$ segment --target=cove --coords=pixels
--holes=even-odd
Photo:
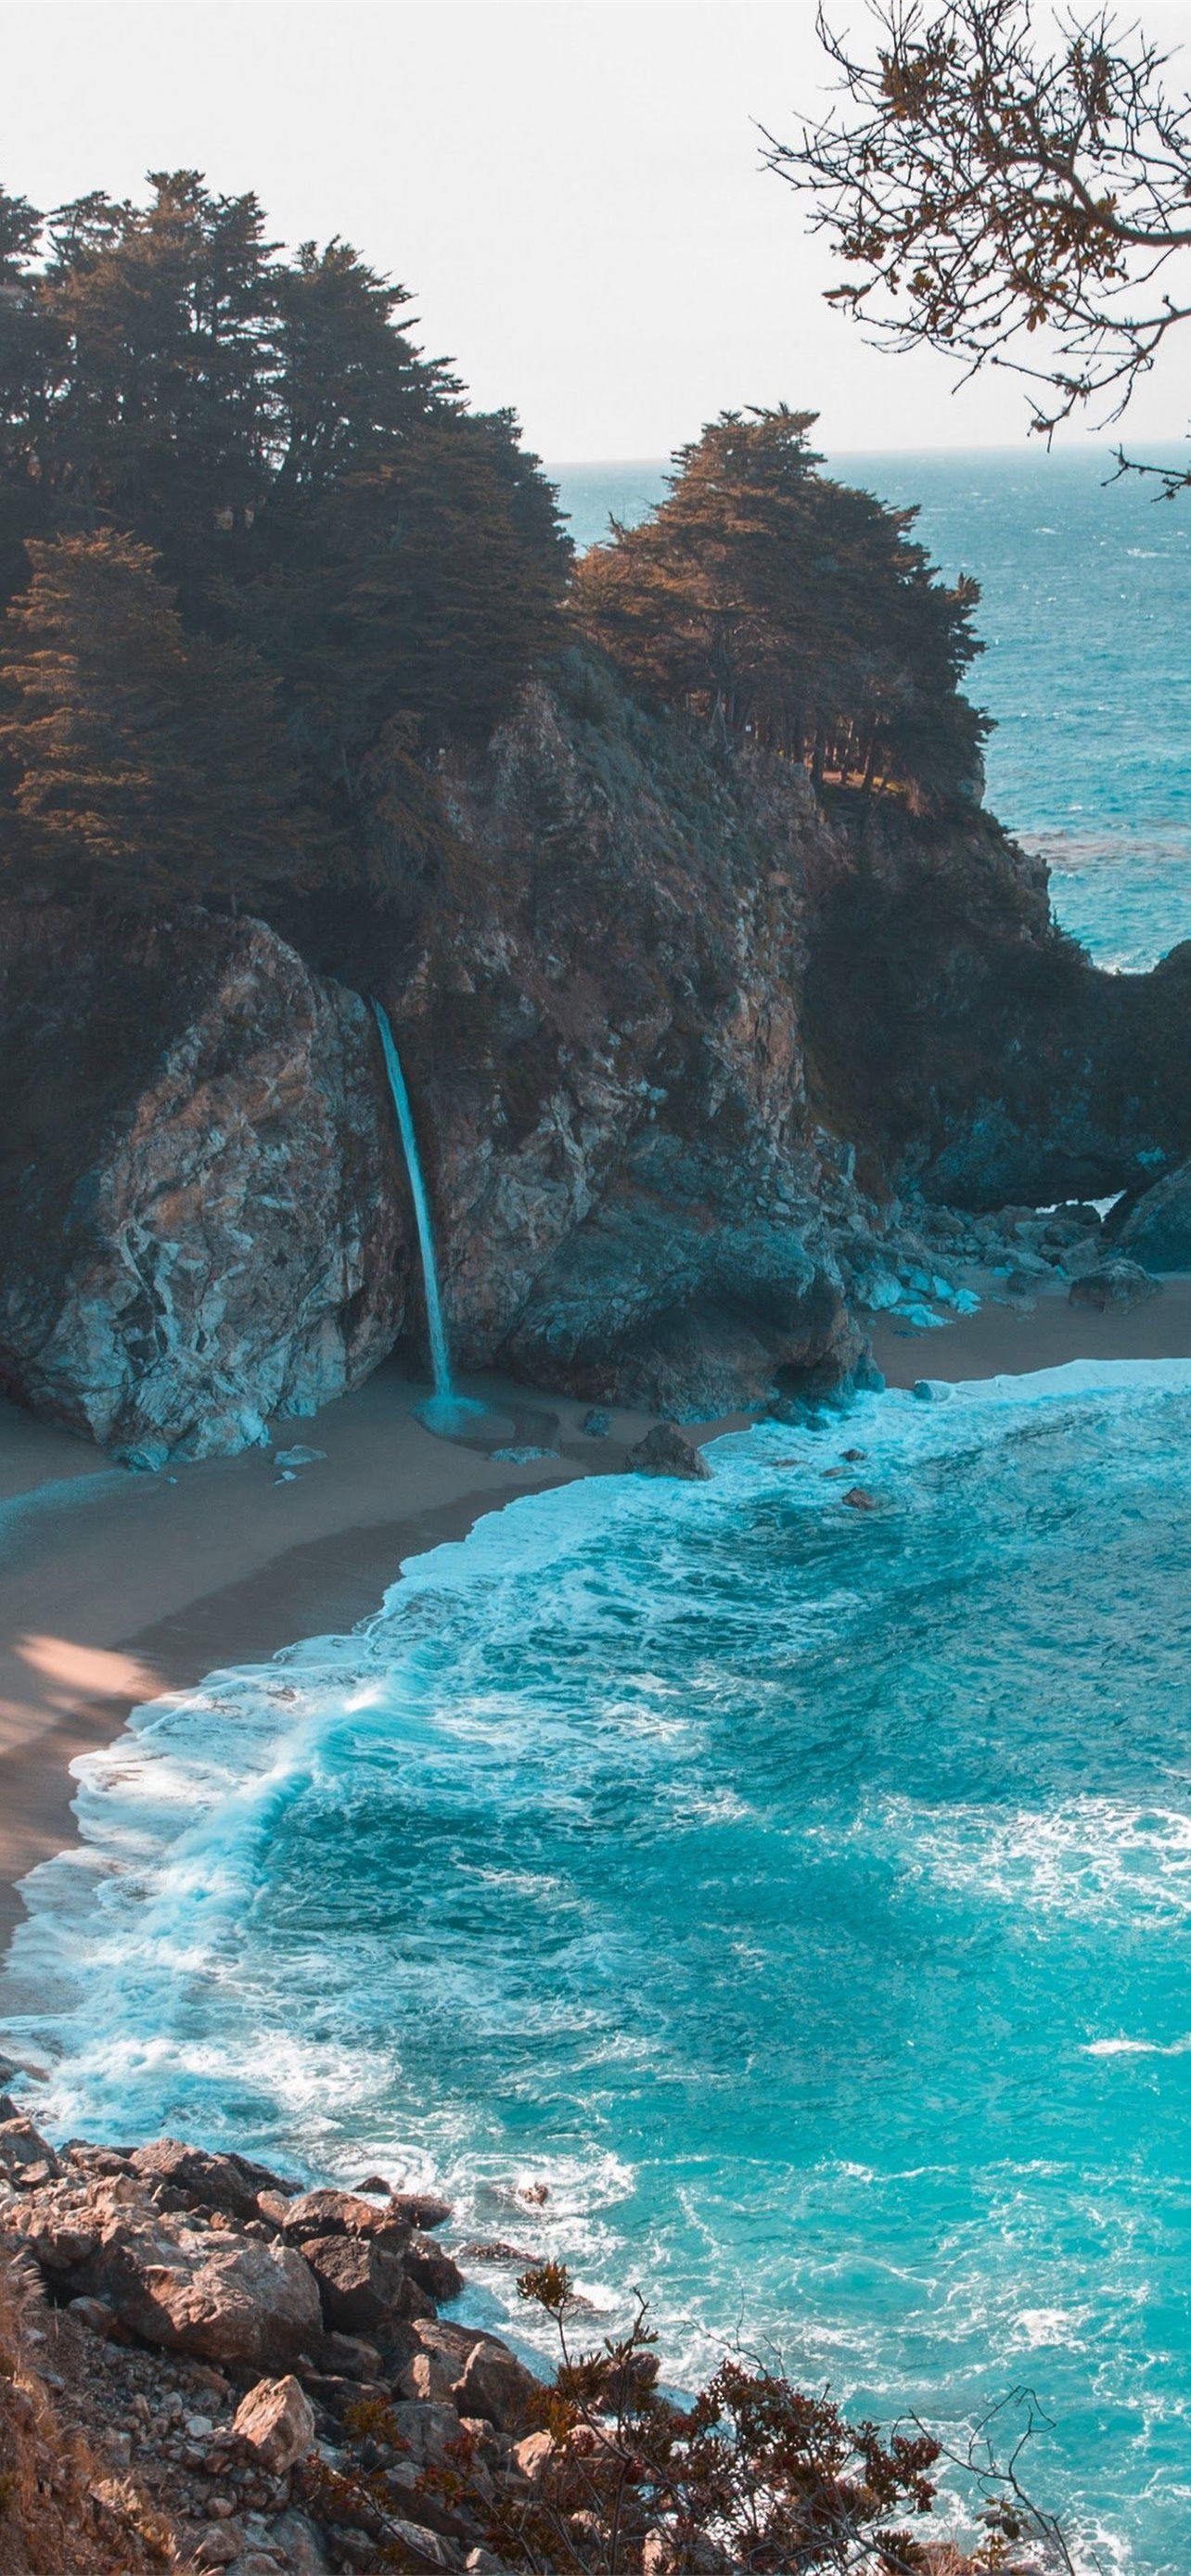
[[[564,2253],[605,2321],[647,2286],[672,2377],[688,2381],[733,2334],[882,2421],[911,2409],[953,2431],[1027,2384],[1053,2424],[1038,2440],[1031,2481],[1105,2564],[1142,2576],[1183,2576],[1186,2517],[1189,2208],[1191,1807],[1185,1740],[1191,1363],[1076,1367],[958,1389],[938,1403],[887,1393],[806,1427],[764,1426],[717,1445],[707,1487],[608,1479],[521,1501],[410,1567],[369,1626],[139,1713],[134,1740],[85,1765],[80,1806],[88,1859],[37,1872],[16,1963],[53,1997],[31,2034],[57,2055],[56,2117],[90,2135],[201,2135],[354,2177],[372,2162],[447,2181],[466,2230]],[[879,1511],[848,1513],[833,1468],[856,1446]],[[511,2305],[507,2270],[474,2266],[473,2312],[499,2317]],[[530,2178],[549,2193],[531,2212],[516,2192]]]

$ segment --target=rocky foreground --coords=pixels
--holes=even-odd
[[[74,2143],[57,2154],[9,2099],[0,2132],[0,2220],[11,2350],[0,2386],[0,2502],[28,2521],[39,2502],[71,2529],[56,2565],[85,2571],[172,2565],[251,2576],[308,2576],[384,2564],[386,2546],[413,2567],[482,2569],[487,2563],[478,2522],[437,2502],[423,2475],[465,2437],[485,2476],[527,2485],[534,2449],[522,2440],[540,2382],[493,2336],[439,2320],[438,2304],[463,2288],[456,2265],[425,2231],[450,2215],[443,2201],[393,2194],[374,2177],[362,2192],[307,2190],[236,2154],[210,2155],[168,2140],[129,2151]],[[357,2480],[360,2428],[382,2411],[387,2439],[371,2450],[388,2455],[366,2498]],[[3,2556],[5,2576],[44,2563],[27,2538],[25,2558]],[[32,2471],[23,2494],[14,2457],[21,2440]]]
[[[491,2576],[506,2568],[724,2576],[755,2557],[690,2530],[681,2549],[666,2526],[634,2527],[630,2491],[644,2474],[629,2453],[610,2383],[538,2379],[499,2338],[438,2315],[464,2286],[455,2262],[428,2233],[451,2215],[442,2200],[394,2192],[376,2175],[355,2191],[304,2188],[235,2153],[210,2154],[168,2139],[128,2150],[73,2142],[55,2152],[8,2096],[0,2099],[0,2563],[6,2576],[141,2576],[164,2567],[252,2576],[330,2576],[330,2570],[456,2570]],[[1041,2576],[1050,2560],[1019,2544],[1014,2518],[994,2502],[975,2557],[945,2541],[915,2540],[911,2554],[819,2548],[763,2556],[765,2566],[933,2570],[933,2576]],[[831,2486],[860,2524],[917,2495],[922,2462],[898,2461],[899,2493],[863,2495],[863,2479]],[[621,2384],[649,2385],[656,2368],[642,2344],[631,2349]],[[781,2385],[796,2429],[809,2402]],[[624,2505],[619,2534],[606,2502],[613,2487]]]

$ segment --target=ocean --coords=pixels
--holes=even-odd
[[[467,2231],[565,2255],[605,2327],[638,2282],[649,2295],[671,2378],[686,2387],[731,2336],[883,2421],[911,2410],[951,2435],[1027,2386],[1044,2414],[1029,2478],[1080,2536],[1081,2564],[1185,2576],[1188,2527],[1191,1803],[1186,1715],[1191,1489],[1191,1362],[1071,1368],[974,1386],[931,1404],[889,1391],[813,1428],[760,1427],[717,1444],[709,1486],[600,1479],[520,1501],[409,1567],[366,1632],[313,1644],[139,1715],[132,1738],[82,1766],[83,1851],[37,1872],[17,1962],[54,1996],[32,2035],[60,2055],[55,2123],[93,2137],[167,2132],[238,2145],[352,2180],[368,2169],[445,2182]],[[469,2314],[500,2322],[512,2306],[508,2268],[476,2266]],[[857,1471],[883,1506],[861,1517],[839,1501]],[[838,1479],[844,1446],[867,1453]]]
[[[80,1766],[81,1847],[35,1873],[14,1960],[45,2000],[8,2032],[54,2053],[54,2123],[96,2137],[169,2132],[242,2147],[304,2172],[445,2182],[465,2232],[567,2257],[601,2331],[644,2289],[673,2383],[686,2388],[731,2339],[885,2422],[913,2410],[957,2444],[993,2408],[1003,2449],[1034,2413],[1027,2483],[1067,2519],[1080,2571],[1186,2576],[1191,2510],[1191,1989],[1191,1753],[1187,1729],[1191,1522],[1191,1362],[1079,1365],[958,1388],[928,1403],[891,1389],[800,1428],[761,1425],[716,1444],[707,1485],[601,1478],[521,1500],[406,1568],[369,1624],[139,1712],[129,1737]],[[929,540],[950,565],[944,518],[982,549],[994,643],[981,676],[1002,712],[990,793],[1018,829],[1062,844],[1061,894],[1103,960],[1129,966],[1181,934],[1188,798],[1175,761],[1180,533],[1134,494],[1102,498],[1121,539],[1093,539],[1096,499],[1072,468],[1068,533],[1046,554],[1036,461],[927,459],[897,463],[937,516]],[[466,2313],[522,2332],[507,2266],[475,2264]],[[844,1447],[882,1507],[862,1516],[841,1507]],[[1063,706],[1079,617],[1088,624],[1081,709]],[[1065,599],[1042,692],[1044,582]],[[1124,529],[1168,546],[1131,576]],[[1105,624],[1085,618],[1094,555]]]
[[[1050,862],[1055,914],[1101,964],[1126,971],[1144,970],[1191,931],[1191,493],[1171,503],[1153,500],[1154,485],[1135,476],[1114,481],[1111,453],[1091,445],[1045,451],[1024,444],[1015,450],[843,455],[830,460],[830,471],[897,506],[919,505],[917,534],[946,578],[974,573],[984,593],[975,622],[986,648],[968,676],[967,693],[997,720],[987,753],[988,803],[1012,832]],[[551,467],[575,543],[582,549],[606,536],[609,513],[633,525],[664,494],[666,466],[654,464]]]

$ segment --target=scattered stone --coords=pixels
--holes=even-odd
[[[62,2171],[56,2155],[28,2120],[19,2114],[0,2122],[0,2175],[19,2188],[33,2188],[56,2177]]]
[[[245,2222],[258,2214],[258,2196],[265,2191],[286,2195],[291,2187],[269,2169],[234,2153],[210,2154],[170,2139],[163,2139],[134,2150],[129,2160],[132,2170],[148,2182],[166,2184],[192,2205],[220,2211]]]
[[[393,2419],[414,2461],[421,2467],[437,2464],[443,2460],[450,2446],[458,2441],[460,2433],[460,2416],[455,2404],[448,2400],[404,2399],[392,2409]]]
[[[319,2358],[325,2369],[332,2374],[360,2381],[377,2381],[382,2375],[382,2356],[377,2346],[369,2340],[337,2332],[328,2332],[322,2339]]]
[[[393,2537],[412,2557],[415,2563],[450,2569],[458,2564],[447,2542],[439,2535],[422,2526],[395,2517],[388,2526]],[[365,2569],[373,2564],[375,2553],[372,2543],[364,2543],[364,2555],[349,2556],[349,2563]],[[335,2536],[341,2547],[343,2537],[337,2532]]]
[[[321,2330],[319,2292],[309,2268],[295,2249],[254,2238],[226,2225],[220,2230],[204,2225],[189,2212],[160,2208],[129,2175],[76,2187],[61,2181],[39,2190],[16,2215],[15,2228],[44,2273],[70,2295],[92,2297],[111,2309],[122,2325],[150,2345],[220,2363],[258,2365],[288,2360]]]
[[[950,1400],[952,1391],[950,1385],[945,1382],[920,1379],[914,1382],[912,1390],[913,1397],[921,1402],[931,1402],[938,1403]]]
[[[453,2215],[453,2205],[432,2194],[395,2193],[390,2196],[390,2208],[393,2215],[413,2230],[433,2230],[448,2221]]]
[[[1131,1259],[1120,1258],[1097,1266],[1072,1282],[1069,1292],[1069,1303],[1073,1306],[1102,1312],[1123,1313],[1162,1293],[1161,1282]]]
[[[555,2446],[552,2436],[546,2431],[538,2431],[528,2435],[514,2445],[512,2457],[520,2473],[535,2484],[540,2481],[553,2454]]]
[[[899,1337],[908,1337],[936,1329],[944,1328],[945,1319],[934,1313],[932,1309],[921,1303],[915,1303],[899,1309]]]
[[[854,1486],[841,1498],[843,1505],[859,1512],[872,1512],[879,1508],[878,1500],[869,1490],[859,1486]]]
[[[314,2412],[296,2377],[287,2374],[284,2378],[259,2381],[241,2401],[232,2426],[232,2433],[272,2475],[284,2474],[312,2450],[316,2429]]]
[[[379,2210],[361,2196],[332,2189],[316,2189],[289,2200],[280,2223],[287,2238],[296,2244],[333,2235],[360,2237],[394,2253],[403,2253],[411,2240],[412,2224],[405,2207],[391,2201]]]
[[[626,1467],[636,1473],[693,1480],[710,1480],[711,1471],[701,1451],[674,1422],[660,1422],[628,1451]]]
[[[326,2325],[352,2335],[367,2335],[372,2331],[385,2328],[393,2320],[432,2312],[430,2304],[407,2278],[399,2258],[376,2243],[360,2236],[328,2235],[304,2242],[302,2257],[315,2279]]]
[[[296,1445],[288,1449],[276,1451],[274,1462],[279,1469],[294,1470],[323,1461],[327,1454],[320,1449],[301,1445]]]
[[[202,2570],[214,2570],[230,2567],[241,2557],[245,2544],[243,2533],[234,2521],[224,2521],[209,2530],[199,2542],[194,2552],[193,2565]]]
[[[414,2237],[407,2247],[403,2259],[406,2274],[436,2305],[446,2303],[460,2296],[464,2287],[463,2276],[456,2262],[439,2246],[429,2239]]]
[[[499,2239],[467,2241],[459,2249],[461,2260],[497,2264],[515,2263],[525,2267],[531,2266],[541,2258],[532,2252]]]
[[[402,2373],[398,2384],[402,2395],[414,2401],[444,2404],[451,2402],[454,2376],[441,2355],[433,2352],[420,2351],[415,2354]]]
[[[291,2507],[278,2517],[273,2527],[275,2543],[284,2554],[284,2563],[294,2576],[329,2576],[330,2563],[323,2549],[316,2526],[305,2513]]]
[[[612,1428],[612,1413],[605,1408],[593,1407],[585,1415],[579,1426],[582,1435],[594,1439],[602,1439],[608,1437]]]
[[[484,2417],[505,2433],[519,2432],[540,2389],[540,2382],[512,2353],[492,2342],[477,2342],[452,2392],[459,2414]]]

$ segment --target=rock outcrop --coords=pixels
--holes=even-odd
[[[1144,1188],[1191,1153],[1191,1087],[1185,1037],[1191,997],[1191,943],[1178,947],[1148,975],[1103,974],[1050,920],[1046,869],[1016,849],[989,814],[913,819],[884,801],[838,800],[834,819],[854,866],[827,886],[810,923],[802,1025],[820,1116],[857,1142],[862,1175],[880,1174],[898,1192],[969,1210],[1095,1197]]]
[[[410,2219],[384,2185],[296,2194],[270,2175],[257,2193],[258,2216],[243,2216],[244,2159],[195,2152],[169,2141],[136,2153],[73,2142],[56,2153],[24,2122],[37,2151],[12,2167],[0,2196],[0,2554],[5,2576],[43,2576],[53,2567],[81,2576],[141,2576],[168,2564],[188,2576],[335,2576],[394,2567],[477,2576],[544,2562],[597,2573],[613,2563],[661,2570],[689,2553],[679,2416],[661,2422],[667,2476],[649,2476],[637,2446],[651,2437],[654,2359],[643,2342],[614,2373],[598,2348],[546,2383],[493,2334],[432,2314],[411,2322],[385,2316],[371,2339],[308,2324],[290,2368],[264,2371],[244,2345],[237,2299],[212,2309],[202,2357],[178,2348],[159,2301],[157,2251],[185,2229],[229,2258],[225,2279],[268,2256],[305,2268],[314,2245],[362,2246],[399,2270]],[[768,2381],[762,2453],[742,2461],[737,2495],[704,2477],[706,2448],[687,2454],[686,2481],[724,2528],[725,2505],[736,2514],[724,2546],[701,2553],[726,2576],[755,2562],[759,2458],[773,2484],[772,2405],[784,2406],[797,2443],[808,2403],[777,2374]],[[103,2238],[114,2207],[125,2230],[126,2263],[106,2276],[105,2296],[72,2295],[82,2245]],[[929,2485],[916,2505],[914,2563],[937,2576],[977,2576],[988,2554],[968,2558],[948,2539],[930,2543]],[[823,2552],[809,2543],[808,2568],[834,2562],[838,2481],[831,2482]],[[984,2511],[986,2530],[1020,2541],[1012,2495]],[[804,2514],[811,2447],[795,2451],[788,2491]],[[571,2295],[556,2265],[538,2275],[556,2317]],[[1023,2576],[1040,2576],[1039,2562],[1014,2554]]]
[[[233,2154],[209,2154],[167,2139],[134,2151],[73,2144],[57,2155],[21,2113],[0,2127],[0,2347],[3,2343],[5,2282],[15,2258],[29,2299],[34,2265],[57,2316],[56,2350],[108,2459],[87,2455],[92,2492],[119,2480],[120,2515],[109,2515],[126,2554],[114,2557],[99,2546],[78,2558],[80,2572],[169,2562],[197,2570],[230,2568],[235,2576],[327,2576],[328,2569],[372,2565],[395,2545],[411,2563],[457,2570],[484,2536],[471,2507],[448,2509],[433,2472],[475,2454],[522,2486],[514,2448],[525,2432],[541,2382],[496,2336],[443,2321],[409,2268],[431,2250],[413,2220],[448,2218],[449,2205],[430,2196],[293,2190],[282,2178]],[[365,2449],[379,2437],[394,2466],[383,2486],[366,2472],[346,2478],[356,2411],[363,2409]],[[435,2246],[449,2293],[463,2286],[449,2255]]]
[[[0,1384],[40,1412],[138,1464],[228,1452],[263,1438],[269,1416],[307,1415],[360,1380],[391,1347],[404,1319],[411,1268],[403,1180],[381,1083],[373,1027],[361,998],[309,972],[295,953],[257,921],[220,922],[195,912],[165,928],[142,922],[105,927],[52,907],[8,907],[0,922],[0,1080],[6,1107],[0,1154]]]
[[[800,766],[727,750],[627,700],[597,657],[576,648],[486,749],[441,766],[442,851],[398,878],[387,911],[362,893],[270,927],[191,912],[164,927],[33,906],[0,908],[0,1074],[8,1110],[0,1157],[0,1383],[33,1407],[145,1465],[237,1448],[353,1386],[423,1314],[412,1216],[366,992],[385,1000],[402,1053],[435,1211],[445,1305],[456,1357],[576,1394],[688,1419],[845,1376],[863,1360],[865,1322],[923,1261],[906,1234],[906,1202],[979,1210],[1143,1186],[1191,1152],[1184,1040],[1191,947],[1148,977],[1102,977],[1050,923],[1044,877],[981,812],[913,817],[884,800],[818,799]]]
[[[1191,1272],[1191,1162],[1187,1162],[1139,1197],[1130,1207],[1116,1233],[1115,1243],[1120,1252],[1152,1272]]]
[[[629,1470],[640,1474],[691,1480],[707,1480],[712,1473],[700,1449],[673,1422],[660,1422],[628,1452],[625,1463]]]

